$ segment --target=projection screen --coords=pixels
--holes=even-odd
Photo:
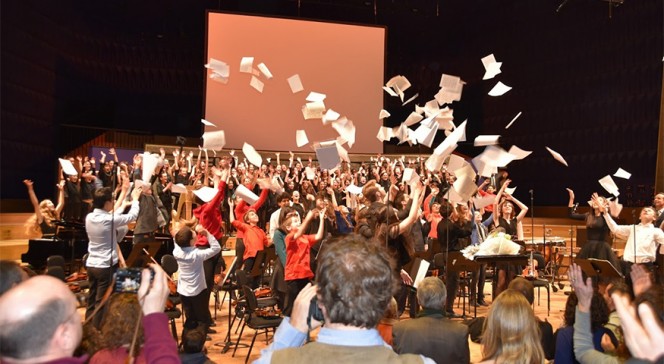
[[[382,143],[375,137],[382,122],[377,118],[383,106],[384,60],[386,28],[382,27],[366,26],[209,12],[207,28],[207,62],[214,58],[229,65],[230,73],[226,84],[210,79],[211,70],[206,70],[204,118],[216,126],[205,126],[206,131],[225,130],[226,149],[240,149],[245,141],[259,150],[286,151],[312,151],[312,142],[336,139],[340,135],[329,125],[325,126],[320,119],[304,119],[302,109],[310,92],[326,94],[324,102],[326,109],[331,109],[353,121],[356,128],[356,141],[349,153],[382,153]],[[252,73],[240,73],[240,64],[243,57],[254,57],[253,68],[254,77],[264,84],[261,93],[251,86]],[[292,92],[287,79],[298,74],[304,90],[297,93]],[[310,143],[300,148],[296,147],[296,130],[305,130]],[[257,68],[262,62],[273,76],[270,80]]]

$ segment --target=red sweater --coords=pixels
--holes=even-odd
[[[218,192],[212,200],[194,209],[193,214],[198,219],[200,224],[218,240],[221,241],[223,236],[223,232],[221,228],[221,221],[222,219],[219,207],[224,198],[226,185],[225,181],[221,181],[218,186]],[[207,246],[209,245],[206,234],[198,234],[195,246]]]
[[[314,274],[311,270],[310,265],[310,249],[316,242],[315,235],[302,235],[296,241],[294,238],[294,232],[290,232],[285,239],[287,258],[285,269],[285,280],[287,281],[292,280],[314,278]]]
[[[247,206],[247,203],[243,200],[239,202],[236,206],[234,210],[234,214],[236,221],[243,221],[243,217],[248,211],[252,209],[256,211],[263,205],[267,198],[269,190],[267,189],[263,189],[256,203],[250,206]],[[239,238],[244,238],[244,233],[238,229],[236,237]]]

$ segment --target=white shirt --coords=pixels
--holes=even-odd
[[[109,260],[112,258],[112,265],[118,264],[118,257],[116,249],[114,247],[117,242],[117,229],[125,226],[130,222],[136,220],[139,210],[139,205],[138,201],[133,201],[129,212],[126,214],[117,213],[113,215],[109,212],[105,210],[97,208],[86,216],[86,229],[89,241],[88,248],[88,257],[86,263],[86,267],[103,268],[110,268]]]
[[[274,233],[278,227],[278,222],[281,211],[281,207],[271,214],[269,222],[269,233],[268,238],[271,240],[273,237]]]
[[[664,231],[658,228],[655,228],[653,224],[623,225],[618,225],[611,217],[608,213],[604,213],[604,217],[611,231],[618,236],[627,239],[623,255],[623,260],[634,263],[643,263],[654,262],[656,258],[657,244],[664,245]],[[635,245],[635,235],[636,237],[636,255],[634,251]]]
[[[210,247],[203,249],[191,246],[182,248],[176,243],[174,245],[173,255],[179,263],[179,274],[178,279],[177,292],[182,295],[188,297],[194,297],[207,288],[205,279],[203,262],[212,257],[221,251],[220,244],[212,234],[208,233],[207,238]]]

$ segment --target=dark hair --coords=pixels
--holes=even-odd
[[[291,195],[288,192],[284,192],[280,194],[277,199],[277,202],[280,202],[284,200],[289,200],[291,199]]]
[[[199,325],[194,328],[184,328],[182,335],[182,344],[184,353],[199,353],[203,351],[204,345],[206,340],[206,336],[205,329],[203,325]]]
[[[14,261],[6,260],[0,260],[0,295],[4,294],[4,293],[17,284],[23,281],[25,276],[23,271],[19,264]]]
[[[319,260],[316,278],[318,289],[319,302],[324,306],[331,322],[363,328],[374,328],[380,320],[398,285],[394,269],[395,264],[385,249],[369,242],[355,234],[345,236],[341,240],[326,245]]]
[[[636,307],[642,303],[647,303],[652,308],[655,315],[659,320],[658,324],[660,327],[664,327],[664,294],[662,286],[657,284],[652,284],[650,288],[644,292],[640,294],[635,298],[634,303]]]
[[[125,345],[131,344],[137,322],[139,326],[139,331],[133,355],[138,355],[143,342],[143,329],[141,321],[142,312],[136,294],[124,293],[119,293],[111,295],[108,308],[104,315],[100,330],[102,342],[100,349],[115,349]]]
[[[175,235],[175,241],[178,245],[182,247],[186,247],[190,246],[190,243],[193,238],[193,231],[190,227],[186,226],[183,226]]]
[[[93,198],[93,208],[103,209],[106,202],[114,200],[113,199],[112,191],[110,187],[104,187],[94,191]]]
[[[38,306],[33,314],[26,318],[21,320],[2,324],[0,331],[0,356],[18,359],[26,359],[38,357],[44,354],[51,341],[56,330],[67,318],[68,312],[68,306],[67,301],[60,299],[51,299]]]
[[[600,328],[608,322],[609,310],[605,300],[602,296],[595,292],[592,298],[590,310],[591,326],[592,332]],[[571,293],[567,300],[564,315],[564,326],[573,326],[575,322],[575,312],[578,302],[578,298],[575,292],[571,292]]]
[[[532,282],[522,277],[516,277],[508,284],[508,289],[513,289],[523,294],[527,301],[532,305],[534,301],[534,286]]]

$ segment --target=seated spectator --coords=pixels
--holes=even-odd
[[[28,279],[28,275],[25,270],[23,270],[19,264],[13,261],[7,260],[0,260],[0,296],[13,287],[24,281]]]
[[[394,341],[394,350],[398,353],[409,353],[420,354],[431,358],[438,363],[470,363],[470,354],[468,342],[468,327],[460,323],[454,322],[447,318],[444,311],[447,293],[444,283],[438,277],[426,277],[419,284],[417,290],[417,297],[422,309],[417,318],[400,322],[394,325],[393,331]]]
[[[530,305],[521,293],[513,289],[506,289],[492,303],[484,325],[485,329],[482,338],[482,360],[479,364],[511,363],[540,364],[544,362],[544,353],[539,338],[537,321]]]
[[[136,294],[128,293],[118,293],[111,296],[108,309],[106,311],[101,323],[101,329],[95,333],[99,336],[100,345],[92,356],[89,363],[93,364],[112,363],[118,362],[118,360],[125,361],[129,355],[129,350],[131,347],[131,355],[138,362],[145,362],[145,357],[144,353],[141,349],[144,340],[143,333],[143,328],[140,323],[141,309]],[[133,344],[135,332],[136,333],[135,344]]]
[[[341,240],[327,245],[321,253],[316,276],[316,286],[308,285],[302,290],[296,299],[291,317],[283,320],[275,335],[273,343],[261,352],[261,357],[254,363],[268,363],[272,361],[280,363],[352,363],[419,362],[434,363],[431,359],[411,354],[396,355],[385,343],[376,328],[379,321],[398,286],[398,282],[393,272],[394,263],[385,250],[355,235],[348,235]],[[302,347],[308,335],[309,330],[319,327],[322,323],[314,319],[307,320],[314,297],[318,301],[317,305],[321,309],[325,325],[318,334],[317,341]]]
[[[0,358],[3,363],[78,363],[86,361],[88,357],[76,358],[72,356],[82,337],[81,315],[77,312],[78,301],[63,282],[53,277],[42,275],[27,280],[8,291],[0,297]],[[158,265],[150,265],[155,272],[153,280],[148,269],[143,270],[141,284],[138,294],[144,316],[142,320],[145,339],[143,349],[147,363],[178,363],[177,346],[168,329],[168,319],[163,310],[169,291],[165,273]]]
[[[562,363],[579,363],[574,354],[574,348],[573,341],[575,318],[575,312],[578,300],[576,293],[572,292],[568,298],[566,305],[564,316],[564,326],[557,330],[555,334],[556,338],[555,357],[555,362],[559,364]],[[605,334],[609,336],[614,346],[617,345],[617,340],[611,331],[602,326],[608,322],[608,309],[604,300],[598,293],[594,293],[590,307],[592,333],[594,348],[599,351],[604,352],[602,345],[602,338]]]
[[[182,335],[182,353],[180,354],[180,358],[183,364],[213,364],[214,362],[209,359],[205,352],[206,331],[204,325],[199,325],[192,328],[184,327]]]

